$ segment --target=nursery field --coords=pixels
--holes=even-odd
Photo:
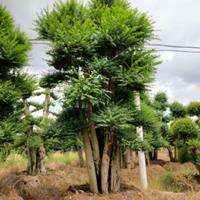
[[[147,167],[149,184],[149,188],[146,192],[140,189],[138,169],[137,162],[133,169],[121,169],[120,175],[121,177],[121,192],[114,193],[106,195],[99,194],[99,195],[90,193],[88,186],[88,178],[87,171],[85,167],[80,168],[78,165],[78,154],[70,152],[65,154],[55,153],[50,155],[46,160],[48,172],[45,175],[27,176],[25,169],[26,165],[26,161],[22,156],[13,154],[1,165],[0,176],[0,199],[3,200],[108,200],[180,200],[200,200],[200,193],[199,174],[195,166],[190,162],[182,164],[168,162],[170,161],[161,160],[161,158],[166,159],[166,152],[161,152],[160,155],[160,159],[156,162]]]

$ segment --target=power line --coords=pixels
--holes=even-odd
[[[164,47],[179,48],[195,49],[200,49],[200,47],[198,46],[192,46],[178,45],[165,44],[155,43],[148,43],[147,46],[155,46]]]
[[[192,46],[176,45],[167,44],[155,43],[150,43],[146,44],[147,46],[160,47],[167,47],[167,49],[157,49],[157,51],[162,52],[169,52],[186,53],[192,53],[199,54],[200,52],[200,51],[185,50],[178,50],[181,49],[198,49],[200,50],[200,47],[196,46]],[[30,39],[30,40],[33,44],[44,45],[51,45],[51,43],[49,42],[37,39]]]
[[[185,53],[194,53],[199,54],[200,52],[200,51],[193,51],[185,50],[171,49],[158,49],[155,51],[164,52],[172,52]]]

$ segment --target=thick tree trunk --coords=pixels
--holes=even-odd
[[[90,105],[89,103],[88,112],[88,116],[90,123],[91,139],[91,143],[93,151],[93,155],[97,176],[99,176],[100,170],[100,155],[99,146],[98,139],[96,133],[95,123],[91,120],[93,112],[92,107],[91,103]]]
[[[29,175],[36,175],[37,173],[37,166],[36,168],[37,163],[37,159],[36,150],[32,148],[29,147],[27,150],[28,152],[27,151],[28,155],[28,168],[27,170]]]
[[[120,190],[120,149],[118,143],[117,145],[117,141],[115,141],[113,148],[112,154],[111,169],[110,191],[113,192],[119,192]]]
[[[148,187],[147,177],[147,173],[145,157],[145,153],[143,151],[139,151],[138,153],[139,165],[139,169],[141,185],[143,189],[147,189]],[[140,111],[141,110],[140,99],[140,95],[137,91],[135,94],[135,103],[136,109]],[[143,128],[141,125],[140,127],[136,127],[136,131],[141,140],[143,140]]]
[[[109,171],[111,151],[111,146],[113,141],[112,140],[111,136],[108,135],[110,134],[106,134],[105,139],[105,141],[103,153],[101,167],[101,189],[102,193],[103,193],[107,194],[109,189],[108,187],[109,185],[108,181],[109,177]]]
[[[82,147],[78,147],[78,151],[79,163],[80,167],[84,167],[84,163],[83,152],[83,148]]]
[[[43,145],[38,149],[37,160],[37,173],[42,173],[42,174],[46,173],[45,163],[44,158],[45,160],[46,152],[44,147]]]
[[[87,128],[84,128],[83,131],[83,138],[85,151],[86,161],[89,177],[89,183],[91,192],[95,193],[99,193],[98,192],[97,178],[96,174],[94,161],[93,157],[92,150],[90,142],[90,140]]]

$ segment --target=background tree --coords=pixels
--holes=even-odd
[[[175,140],[176,138],[176,143],[179,150],[179,160],[183,162],[186,161],[190,160],[191,158],[186,157],[189,156],[188,151],[188,145],[192,140],[197,138],[198,134],[198,130],[196,124],[189,118],[179,118],[175,120],[172,125],[172,129]],[[195,157],[195,154],[194,155]]]

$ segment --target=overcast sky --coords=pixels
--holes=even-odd
[[[180,45],[200,46],[200,16],[199,12],[200,4],[200,0],[131,0],[132,6],[137,8],[142,11],[148,12],[149,16],[155,21],[156,33],[160,39],[157,43]],[[162,52],[161,56],[163,63],[158,68],[156,79],[153,88],[153,93],[160,90],[167,92],[167,93],[171,102],[176,100],[186,104],[190,101],[195,100],[200,100],[200,54],[177,53],[171,52]],[[30,38],[36,38],[37,36],[33,29],[33,21],[41,10],[47,7],[51,8],[53,4],[56,0],[0,0],[10,11],[14,17],[16,22],[21,28],[23,31],[27,32]],[[36,74],[47,71],[48,67],[45,61],[46,57],[45,52],[48,48],[42,45],[34,45],[30,54],[31,58],[29,64],[30,66],[29,71]]]

